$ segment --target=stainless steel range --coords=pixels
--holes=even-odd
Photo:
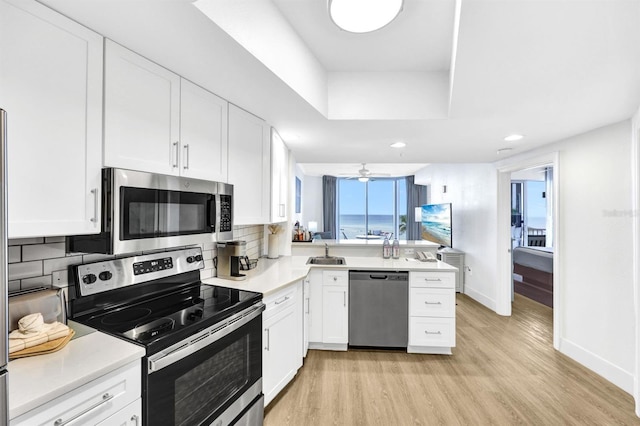
[[[262,380],[262,295],[258,293],[201,284],[199,270],[205,266],[200,248],[187,249],[103,261],[73,266],[69,269],[76,285],[70,288],[69,317],[73,320],[145,347],[146,355],[142,361],[143,423],[149,425],[225,425],[230,424],[261,425],[263,409]]]

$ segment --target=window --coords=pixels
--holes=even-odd
[[[386,235],[391,239],[396,236],[400,239],[406,239],[406,223],[407,203],[406,182],[405,177],[370,180],[366,182],[360,182],[356,179],[338,179],[338,203],[337,201],[339,239],[383,239]]]

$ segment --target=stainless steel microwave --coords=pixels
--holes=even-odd
[[[224,183],[105,167],[102,172],[102,222],[100,234],[71,236],[66,238],[67,252],[122,254],[233,239],[232,233],[233,221],[233,186]]]

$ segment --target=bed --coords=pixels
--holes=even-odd
[[[513,263],[513,275],[514,291],[547,306],[553,307],[553,248],[549,247],[517,247],[513,249],[512,257]]]

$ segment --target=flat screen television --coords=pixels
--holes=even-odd
[[[422,239],[436,243],[443,247],[452,247],[452,212],[451,203],[445,203],[441,204],[430,204],[421,206],[421,231]]]

